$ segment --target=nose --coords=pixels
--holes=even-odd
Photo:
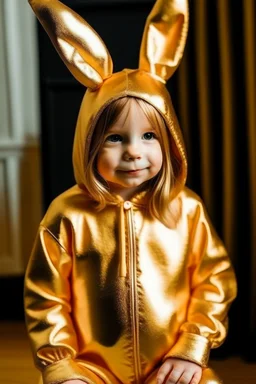
[[[141,159],[141,151],[139,147],[136,143],[130,143],[126,148],[124,152],[124,158],[126,161],[130,161],[138,159]]]

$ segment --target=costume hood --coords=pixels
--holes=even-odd
[[[227,312],[236,292],[235,277],[226,251],[210,223],[205,209],[201,201],[193,192],[184,187],[177,199],[182,211],[174,225],[166,225],[155,217],[150,217],[136,196],[129,201],[111,205],[99,211],[81,189],[85,187],[86,148],[100,113],[111,101],[127,95],[141,98],[155,107],[164,118],[177,149],[179,164],[175,193],[182,187],[186,177],[186,160],[182,138],[165,82],[173,73],[181,59],[187,30],[187,2],[183,0],[158,0],[148,18],[141,47],[139,68],[135,70],[126,70],[113,74],[111,58],[102,41],[82,19],[56,0],[30,1],[64,61],[76,78],[88,88],[81,106],[74,143],[74,166],[76,179],[78,184],[56,198],[50,206],[41,224],[25,276],[25,304],[27,325],[36,363],[42,372],[44,384],[61,383],[79,379],[87,383],[125,384],[155,383],[160,365],[168,358],[177,358],[193,362],[203,367],[207,366],[210,348],[218,347],[224,340],[227,330]],[[205,368],[201,382],[216,384],[222,382]]]
[[[138,69],[133,70],[127,69],[113,74],[113,66],[111,57],[104,43],[96,33],[79,15],[57,0],[29,0],[31,5],[41,23],[46,30],[61,58],[78,81],[88,88],[82,102],[78,118],[73,149],[73,161],[75,178],[78,185],[86,189],[85,174],[85,154],[88,149],[89,141],[98,118],[105,107],[113,101],[125,96],[133,96],[144,100],[155,107],[164,118],[176,148],[176,156],[178,160],[178,165],[175,176],[175,195],[183,187],[186,180],[187,170],[187,163],[183,139],[172,104],[170,95],[165,85],[166,81],[172,76],[179,64],[182,57],[188,30],[188,5],[187,0],[157,0],[150,14],[147,19],[142,41]]]

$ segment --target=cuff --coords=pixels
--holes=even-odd
[[[43,382],[45,384],[59,384],[64,382],[68,380],[77,379],[84,381],[89,384],[97,384],[101,382],[97,375],[88,369],[84,367],[79,366],[75,361],[69,358],[65,358],[49,365],[42,370]]]
[[[197,334],[187,333],[183,332],[176,343],[168,353],[164,356],[163,360],[165,360],[169,357],[174,357],[193,362],[201,366],[202,367],[206,367],[209,359],[210,347],[210,343],[208,339],[202,336]]]

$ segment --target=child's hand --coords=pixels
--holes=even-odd
[[[74,380],[69,380],[62,383],[63,384],[86,384],[86,382],[84,381],[82,381],[78,379],[72,379]]]
[[[201,378],[202,374],[202,369],[198,364],[194,363],[184,360],[176,358],[167,358],[160,368],[157,374],[157,384],[198,384]]]

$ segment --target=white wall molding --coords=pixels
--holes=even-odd
[[[15,139],[38,138],[39,132],[38,126],[39,122],[39,107],[38,84],[38,56],[36,38],[36,20],[27,0],[3,0],[3,11],[5,43],[4,44],[6,52],[5,53],[9,94],[11,121],[11,137]]]
[[[39,149],[40,147],[39,140],[37,139],[27,141],[9,140],[1,139],[0,144],[0,157],[2,151],[17,150],[17,151],[22,150],[24,150],[34,148]]]
[[[39,140],[40,135],[39,120],[38,61],[36,38],[36,23],[34,15],[26,0],[1,0],[0,5],[0,79],[1,83],[0,92],[0,207],[0,276],[23,274],[32,245],[33,240],[41,215],[40,149]]]
[[[20,239],[19,232],[19,203],[17,199],[17,191],[19,187],[19,158],[12,156],[7,156],[4,158],[0,157],[1,179],[2,185],[0,189],[6,193],[1,193],[1,199],[3,203],[2,208],[1,217],[5,219],[1,223],[0,229],[3,240],[0,247],[1,255],[1,274],[18,274],[23,272],[23,264],[21,254]]]

